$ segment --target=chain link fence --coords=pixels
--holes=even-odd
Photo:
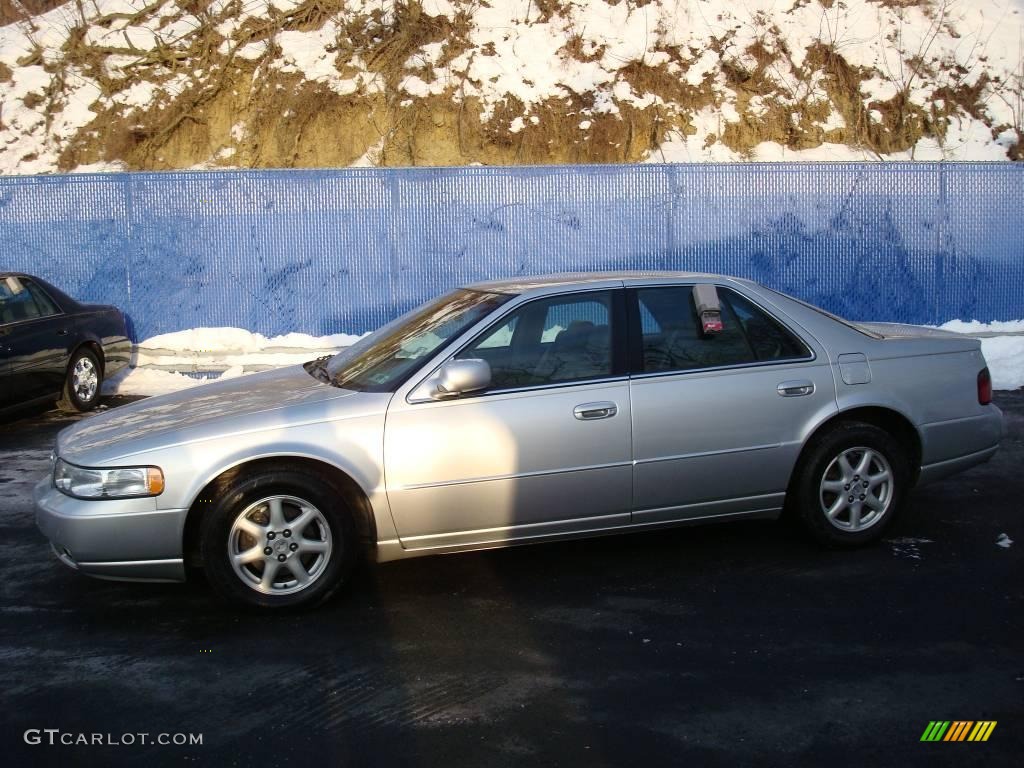
[[[920,163],[850,164],[648,165],[415,169],[366,169],[144,173],[0,178],[0,268],[39,274],[83,301],[118,305],[128,314],[135,340],[194,326],[236,326],[271,336],[295,330],[318,335],[368,331],[420,301],[460,284],[513,275],[626,268],[710,271],[752,278],[853,319],[937,324],[955,318],[987,321],[1024,318],[1024,166],[1018,164]]]

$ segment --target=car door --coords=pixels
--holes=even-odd
[[[7,338],[9,332],[2,323],[0,325],[0,410],[14,404],[9,372],[9,368]]]
[[[792,468],[810,429],[836,408],[834,382],[825,353],[809,335],[799,333],[739,291],[719,284],[722,331],[706,334],[696,312],[692,285],[647,286],[632,287],[627,293],[631,324],[631,397],[634,427],[634,523],[655,522],[744,513],[775,514],[781,507]]]
[[[9,276],[0,280],[0,344],[3,348],[7,367],[7,392],[8,404],[15,404],[57,394],[63,387],[66,371],[69,338],[66,317],[55,302],[31,279],[18,276]]]
[[[416,397],[396,397],[389,408],[385,433],[385,468],[388,498],[402,545],[407,548],[439,548],[491,543],[625,524],[630,520],[632,470],[629,386],[625,371],[625,345],[621,330],[624,318],[624,293],[620,290],[596,290],[536,298],[514,307],[456,354],[457,358],[484,358],[492,365],[492,386],[480,393],[440,402]]]

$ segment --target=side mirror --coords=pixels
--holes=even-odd
[[[434,384],[431,397],[439,400],[457,397],[463,394],[482,390],[490,386],[492,374],[489,363],[482,359],[460,359],[449,361],[442,366],[434,377]]]

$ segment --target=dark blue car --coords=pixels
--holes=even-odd
[[[0,417],[21,406],[58,399],[61,408],[80,411],[88,410],[98,405],[103,379],[127,366],[130,359],[131,347],[123,314],[115,307],[79,303],[42,279],[23,274],[0,272]]]

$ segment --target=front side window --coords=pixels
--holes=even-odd
[[[718,292],[721,305],[722,333],[703,334],[692,295],[692,286],[640,288],[636,292],[642,342],[639,366],[643,373],[690,370],[807,358],[811,353],[797,338],[774,319],[743,297],[733,291],[719,287]]]
[[[487,360],[492,370],[492,390],[556,384],[605,377],[612,374],[611,292],[601,291],[570,295],[563,295],[527,302],[489,330],[457,355],[459,359],[478,358]]]
[[[468,290],[458,290],[418,307],[372,333],[328,360],[325,365],[307,364],[307,370],[341,388],[371,391],[389,391],[406,379],[426,360],[448,343],[513,297],[509,295]]]
[[[35,319],[41,316],[41,311],[29,290],[26,280],[13,276],[0,279],[0,324],[12,323]]]

